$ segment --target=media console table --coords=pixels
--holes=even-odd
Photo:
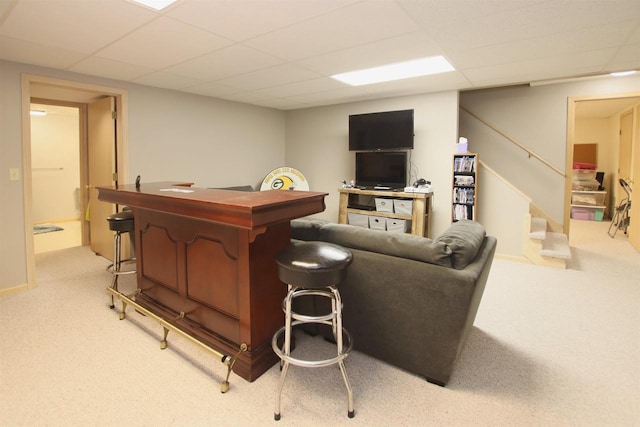
[[[411,234],[427,237],[431,237],[432,226],[431,225],[431,198],[434,193],[405,192],[373,190],[366,190],[355,188],[338,188],[340,194],[339,205],[339,224],[348,224],[348,213],[354,213],[369,216],[374,216],[411,221]],[[376,211],[374,201],[375,198],[383,198],[391,201],[394,199],[404,199],[412,201],[412,206],[411,213],[384,212]]]
[[[166,347],[166,336],[170,329],[221,355],[221,361],[247,381],[255,380],[279,360],[271,348],[272,335],[285,323],[281,304],[287,289],[278,279],[275,254],[290,243],[290,220],[324,211],[326,193],[283,190],[252,192],[194,188],[187,184],[163,182],[148,184],[98,188],[100,200],[129,206],[134,214],[137,279],[137,293],[128,297],[109,287],[110,292],[123,301],[123,315],[128,302],[159,321],[165,329],[165,337],[160,348]]]

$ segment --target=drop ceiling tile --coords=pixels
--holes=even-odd
[[[258,101],[264,101],[268,100],[273,99],[273,97],[254,91],[248,91],[244,92],[238,92],[231,94],[225,96],[224,98],[228,100],[232,100],[237,102],[248,103],[252,104]]]
[[[634,30],[631,35],[627,41],[627,44],[636,44],[640,43],[640,20],[636,20],[631,22],[635,22],[636,26],[635,32]]]
[[[33,42],[52,47],[63,46],[67,49],[83,53],[92,53],[118,38],[156,17],[154,13],[124,1],[68,1],[18,1],[15,7],[0,28],[0,34]]]
[[[308,20],[264,35],[246,42],[249,46],[288,60],[293,60],[305,58],[351,47],[419,30],[417,26],[395,2],[377,1],[364,1]]]
[[[88,57],[69,68],[70,71],[119,80],[129,81],[146,74],[153,72],[154,70],[150,68],[121,62],[103,58],[93,57]]]
[[[157,71],[132,80],[136,83],[157,87],[177,90],[193,86],[204,83],[204,81],[197,79],[174,74],[163,71]]]
[[[492,64],[499,64],[522,61],[529,59],[541,59],[556,55],[561,56],[575,52],[594,50],[618,46],[627,39],[629,34],[632,30],[632,23],[628,22],[608,25],[545,36],[531,39],[514,41],[460,51],[450,54],[450,59],[461,69]]]
[[[3,36],[0,36],[0,58],[10,61],[18,62],[60,69],[65,69],[85,57],[85,55],[77,52],[74,52],[59,48],[54,48],[26,41]]]
[[[235,45],[221,49],[194,59],[188,60],[175,66],[167,68],[166,71],[181,75],[195,78],[206,81],[210,81],[274,66],[282,63],[284,61],[256,50],[236,43]]]
[[[337,80],[326,77],[291,83],[258,90],[258,92],[262,93],[271,97],[287,97],[309,93],[313,93],[321,91],[334,90],[344,88],[345,85]]]
[[[246,0],[242,1],[232,0],[204,1],[188,2],[178,5],[166,15],[235,41],[243,41],[274,30],[291,25],[354,2],[354,0],[327,0],[317,1],[281,0],[274,2],[270,2],[262,0]]]
[[[613,57],[608,63],[605,70],[611,72],[617,71],[634,70],[640,71],[640,43],[629,45],[618,50]]]
[[[446,49],[465,50],[502,43],[507,40],[514,41],[531,39],[625,21],[631,16],[638,16],[637,0],[620,0],[621,11],[613,11],[610,2],[580,2],[580,7],[576,7],[576,3],[569,1],[539,2],[528,2],[517,7],[505,9],[494,5],[482,15],[474,15],[465,10],[460,10],[460,16],[449,14],[447,18],[436,21],[424,10],[415,17],[429,33],[433,29],[434,38]],[[470,9],[476,11],[485,2],[474,2],[478,5]],[[412,3],[409,10],[418,6]],[[634,1],[636,11],[632,12]],[[504,4],[512,2],[500,2]]]
[[[213,82],[211,83],[205,83],[192,86],[188,87],[182,90],[186,92],[206,96],[219,97],[223,97],[228,96],[241,91],[239,89],[218,83]]]
[[[256,105],[283,110],[285,111],[290,110],[304,109],[305,108],[313,107],[314,105],[309,104],[302,102],[297,101],[286,98],[272,98],[267,100],[261,101],[256,101],[255,104]]]
[[[344,85],[342,88],[299,95],[291,96],[286,98],[292,101],[314,105],[326,105],[325,102],[329,102],[339,96],[342,102],[349,102],[362,99],[364,97],[369,96],[363,87],[355,87]]]
[[[231,44],[231,41],[172,19],[164,17],[160,17],[121,39],[96,54],[101,57],[150,67],[156,70],[162,69],[215,50]]]
[[[560,57],[550,57],[543,60],[534,59],[506,64],[496,65],[465,70],[464,74],[477,86],[487,86],[501,82],[500,84],[514,84],[547,79],[578,76],[603,72],[607,59],[615,55],[615,49],[603,49],[596,51],[582,52],[564,55]]]
[[[424,57],[440,55],[444,52],[433,40],[422,32],[411,33],[385,39],[297,61],[300,65],[328,76],[344,72],[351,71]]]
[[[241,75],[219,80],[219,83],[245,90],[253,90],[266,88],[305,80],[315,79],[321,77],[316,73],[291,64],[284,64],[278,66],[256,71]]]

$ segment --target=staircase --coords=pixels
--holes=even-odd
[[[548,231],[547,219],[540,217],[535,217],[527,214],[525,231],[526,231],[524,254],[533,264],[565,269],[567,260],[571,259],[571,252],[567,236],[562,233]]]

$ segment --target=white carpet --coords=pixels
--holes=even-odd
[[[38,289],[0,298],[0,426],[253,426],[270,425],[293,426],[473,426],[640,426],[640,256],[622,239],[612,239],[595,247],[586,242],[572,243],[573,269],[559,270],[495,259],[475,325],[448,386],[443,388],[354,351],[347,361],[347,369],[354,391],[356,417],[348,419],[346,393],[338,368],[304,369],[292,366],[284,387],[281,421],[272,420],[279,369],[275,366],[252,384],[232,373],[229,393],[221,394],[218,387],[226,372],[224,366],[195,346],[170,333],[168,350],[159,350],[162,327],[129,309],[127,320],[118,320],[119,307],[109,310],[107,261],[80,247],[38,255]],[[298,351],[320,352],[328,346],[326,342],[300,334]],[[120,289],[133,289],[133,278],[125,276]]]

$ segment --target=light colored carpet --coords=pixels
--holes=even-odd
[[[594,243],[588,238],[571,242],[574,256],[569,270],[559,270],[496,259],[487,286],[474,327],[448,386],[443,388],[354,351],[347,360],[347,369],[354,391],[356,417],[348,420],[346,394],[338,368],[305,369],[292,366],[284,387],[281,421],[272,420],[279,369],[275,366],[252,384],[232,374],[230,392],[221,395],[218,387],[226,372],[224,366],[200,349],[176,335],[169,334],[169,349],[159,350],[162,327],[129,309],[127,320],[118,320],[119,306],[110,311],[105,289],[111,276],[104,270],[108,262],[83,246],[37,255],[38,288],[25,293],[0,298],[0,426],[261,426],[425,426],[636,426],[640,425],[640,256],[622,237]],[[329,346],[323,341],[300,333],[298,351],[320,352]],[[125,276],[120,289],[134,289],[133,278]]]

